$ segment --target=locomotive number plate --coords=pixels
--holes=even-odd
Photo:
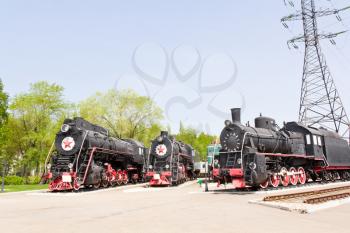
[[[62,181],[65,182],[72,182],[72,179],[71,175],[63,175],[62,177]]]
[[[153,179],[158,180],[160,179],[160,175],[158,174],[154,174],[153,177]]]

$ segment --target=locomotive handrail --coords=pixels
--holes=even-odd
[[[106,153],[115,154],[122,154],[129,155],[128,153],[124,152],[122,152],[111,150],[106,149],[102,148],[93,147],[88,149],[91,150],[90,157],[89,155],[89,160],[85,171],[82,183],[83,184],[85,183],[88,172],[92,161],[93,156],[94,158],[94,153],[98,151],[99,150],[100,150]]]
[[[147,168],[143,171],[147,172],[151,169],[149,169],[150,161],[150,156],[152,148],[151,147],[148,151],[147,160],[146,166],[143,166]]]
[[[260,155],[264,155],[274,157],[287,157],[298,158],[311,159],[315,160],[315,156],[309,156],[301,154],[291,154],[275,153],[270,153],[258,152],[255,154]],[[323,161],[323,159],[320,160]]]
[[[323,160],[326,166],[323,166],[323,168],[329,167],[329,163],[328,163],[327,159],[323,153],[322,155],[324,159],[325,160]]]
[[[80,148],[79,153],[76,159],[76,171],[78,171],[78,166],[79,160],[82,150],[84,143],[86,139],[87,135],[89,131],[87,129],[86,132]]]
[[[241,156],[241,169],[243,169],[243,151],[246,138],[247,135],[252,133],[246,132],[245,133],[243,137],[241,151],[240,150]]]
[[[172,175],[171,180],[173,182],[172,178],[174,174],[173,173],[173,165],[174,161],[173,163],[174,149],[174,141],[172,141],[171,144],[171,150],[170,165],[170,170]],[[177,159],[176,165],[178,170],[178,163],[179,159]],[[178,173],[176,179],[175,183],[176,181],[177,183],[178,177]]]
[[[55,140],[54,140],[49,151],[47,156],[45,160],[44,169],[44,174],[46,174],[47,170],[46,171],[47,167],[47,164],[50,156],[53,150],[53,148],[55,144]]]
[[[246,136],[250,134],[250,135],[255,136],[249,132],[245,132],[244,136],[243,137],[242,146],[241,150],[242,151],[237,151],[238,154],[240,152],[241,154],[241,167],[243,170],[243,153],[244,145],[246,138]],[[256,132],[258,137],[264,136],[268,138],[274,138],[269,135],[264,134],[260,134],[257,132]]]
[[[133,156],[131,154],[127,152],[123,152],[115,150],[111,150],[103,148],[93,147],[91,147],[87,149],[93,149],[95,148],[97,152],[97,150],[98,150],[102,151],[106,153],[113,154],[121,154],[129,156]]]
[[[245,132],[243,138],[241,148],[241,150],[239,151],[218,152],[221,154],[222,152],[222,154],[227,153],[227,154],[232,153],[240,153],[241,163],[241,169],[243,169],[243,152],[245,143],[247,136],[247,135],[251,135],[254,136],[253,134],[249,132]],[[272,138],[271,137],[270,135],[262,134],[258,134],[257,132],[257,136],[264,136],[268,138]]]
[[[235,153],[239,153],[242,151],[238,150],[240,151],[224,151],[218,153],[220,154],[224,154]]]
[[[91,164],[92,158],[96,150],[96,147],[93,147],[91,152],[90,155],[90,156],[87,167],[86,168],[84,176],[82,183],[83,184],[84,184],[86,179],[89,168]]]
[[[177,154],[179,155],[187,158],[192,158],[192,156],[190,155],[185,154],[181,153]]]

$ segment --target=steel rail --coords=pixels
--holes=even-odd
[[[350,186],[345,186],[341,187],[327,189],[315,190],[313,191],[303,192],[288,194],[272,196],[268,196],[263,199],[263,201],[278,201],[292,199],[306,197],[316,195],[324,194],[329,193],[346,190],[350,189]]]
[[[350,193],[348,192],[344,193],[330,195],[319,197],[307,199],[303,201],[303,203],[308,204],[319,204],[324,203],[330,201],[342,199],[350,197]]]

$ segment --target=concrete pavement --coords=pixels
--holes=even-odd
[[[113,189],[96,192],[63,194],[50,194],[39,192],[29,193],[0,195],[0,232],[13,233],[50,232],[54,233],[83,232],[91,232],[102,233],[107,232],[130,233],[196,233],[203,232],[237,233],[264,232],[275,233],[315,232],[320,233],[325,232],[350,233],[350,227],[347,221],[350,216],[350,205],[345,205],[307,215],[298,214],[258,205],[249,204],[248,201],[264,197],[262,193],[223,192],[203,193],[201,188],[194,181],[179,187],[169,188],[159,188],[129,187],[125,189]]]

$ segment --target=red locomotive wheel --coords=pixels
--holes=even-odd
[[[280,177],[282,185],[285,187],[289,185],[289,179],[290,181],[289,177],[290,178],[288,174],[287,175],[288,171],[285,167],[282,167],[280,171],[280,172],[282,175]]]
[[[94,190],[95,189],[99,189],[101,185],[101,181],[99,181],[99,182],[93,185]]]
[[[109,174],[104,173],[102,176],[101,181],[101,185],[103,188],[107,188],[109,186],[108,175]]]
[[[299,176],[298,174],[299,179],[299,183],[301,184],[305,184],[306,182],[306,178],[307,180],[305,170],[301,167],[299,167],[298,170]]]
[[[266,180],[266,181],[261,184],[260,183],[260,188],[265,189],[268,187],[269,183],[269,179]]]
[[[76,192],[77,191],[80,189],[80,186],[78,182],[78,178],[75,178],[73,184],[73,188]]]
[[[114,181],[110,181],[110,186],[113,187],[117,186],[117,184],[118,184],[116,180],[112,180]]]
[[[272,187],[276,188],[278,187],[280,183],[280,179],[277,173],[272,174],[269,178],[269,183]]]
[[[127,185],[129,181],[128,176],[126,171],[124,171],[124,173],[122,177],[122,183],[125,185]]]
[[[109,184],[108,180],[107,179],[103,179],[101,182],[101,186],[104,188],[107,188]]]
[[[123,177],[121,173],[120,172],[117,174],[117,178],[116,182],[119,187],[121,185],[123,181]]]
[[[291,167],[289,171],[291,173],[290,178],[290,183],[295,186],[296,185],[297,185],[299,178],[299,176],[295,173],[297,173],[296,169],[293,167]]]

